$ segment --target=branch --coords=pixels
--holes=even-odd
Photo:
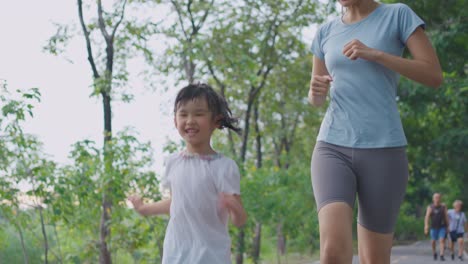
[[[263,67],[267,64],[266,61],[266,56],[267,58],[266,54],[263,60],[262,64],[257,74],[257,76],[262,75],[262,79],[260,84],[254,89],[253,90],[253,94],[254,98],[259,92],[266,82],[266,80],[270,72],[274,66],[272,62],[267,66],[266,70],[262,73]],[[278,34],[279,34],[278,29],[281,24],[280,22],[279,24],[274,26],[275,30],[274,29],[273,42],[271,48],[273,51],[275,45]],[[274,21],[275,23],[276,19],[276,17]]]
[[[267,46],[268,40],[275,23],[277,19],[277,15],[276,14],[266,33],[266,36],[263,42],[265,43],[265,46]],[[266,48],[262,58],[262,63],[257,72],[257,76],[259,76],[261,73],[266,63]]]
[[[289,138],[288,143],[291,148],[295,140],[295,134],[297,127],[297,126],[299,122],[299,117],[302,115],[299,113],[298,112],[295,118],[293,126],[288,137]]]
[[[193,2],[192,0],[189,0],[187,6],[187,11],[189,15],[191,24],[192,26],[192,31],[191,36],[195,35],[197,31],[197,27],[196,29],[194,18],[193,15],[191,11],[191,6]]]
[[[178,15],[179,22],[184,35],[186,40],[190,39],[189,38],[185,29],[182,17],[182,13],[179,6],[175,0],[171,0],[171,2],[174,6]]]
[[[300,0],[294,10],[290,15],[289,17],[286,17],[285,21],[287,21],[291,18],[295,17],[296,13],[300,10],[299,9],[301,6],[303,2],[303,0]]]
[[[113,29],[111,36],[112,41],[113,40],[115,36],[117,30],[119,26],[123,20],[125,12],[127,0],[124,0],[124,2],[122,8],[121,15],[114,28]]]
[[[99,0],[97,1],[98,9],[98,24],[101,31],[107,43],[111,42],[111,38],[108,33],[106,29],[105,20],[104,22],[103,13],[102,4],[101,0]]]
[[[211,62],[208,58],[204,52],[203,54],[206,60],[206,63],[208,67],[210,73],[215,80],[217,84],[220,88],[221,94],[223,97],[224,98],[226,98],[225,94],[226,86],[217,76],[214,70],[213,66]],[[232,132],[229,128],[228,131],[228,140],[230,144],[231,151],[233,155],[233,156],[237,156],[236,150],[234,144],[234,140],[232,134]]]
[[[202,18],[196,27],[197,29],[196,34],[201,29],[203,25],[206,20],[210,10],[214,3],[214,0],[212,0],[210,3],[209,7],[206,10]]]
[[[230,145],[231,151],[234,157],[237,157],[237,152],[234,145],[234,139],[232,135],[232,130],[229,129],[228,132],[228,138]]]
[[[262,75],[262,79],[260,84],[258,86],[251,90],[252,94],[252,97],[255,98],[258,94],[265,84],[268,76],[273,67],[273,65],[269,65],[266,70]]]
[[[281,162],[280,158],[281,150],[280,146],[278,146],[278,144],[275,139],[275,136],[274,138],[273,136],[272,141],[275,151],[275,155],[276,153],[275,158],[276,166],[281,167]]]
[[[295,16],[300,9],[304,1],[300,0],[296,6],[295,7],[293,11],[290,15],[285,17],[285,19],[281,20],[279,20],[278,14],[275,14],[275,16],[270,25],[266,34],[265,42],[267,43],[268,39],[268,35],[270,35],[272,31],[274,32],[273,39],[272,37],[273,43],[269,48],[274,47],[277,40],[277,37],[279,33],[278,30],[279,28],[284,22],[289,20]],[[258,69],[257,76],[259,76],[262,72],[263,68],[266,64],[265,60],[263,60],[262,66]],[[264,59],[265,58],[266,58],[266,54],[267,50],[266,48],[264,56],[265,55]]]
[[[42,242],[42,240],[38,234],[34,231],[32,227],[29,227],[29,229],[26,225],[25,229],[29,230],[30,232],[33,236],[35,238],[39,241]],[[49,251],[58,259],[60,259],[60,257],[53,251],[55,250],[50,249]],[[39,208],[34,208],[37,209]]]
[[[85,36],[86,44],[87,48],[88,60],[92,69],[94,79],[96,79],[100,78],[100,76],[97,70],[93,55],[91,41],[89,36],[90,34],[88,30],[84,21],[83,15],[82,0],[77,0],[78,6],[79,16],[80,22],[83,32]]]
[[[275,16],[266,34],[267,36],[264,41],[266,45],[265,51],[262,58],[262,64],[257,72],[257,76],[261,76],[262,72],[263,69],[267,63],[267,54],[269,49],[273,49],[274,51],[274,45],[275,47],[277,37],[279,33],[278,30],[282,22],[279,22],[277,26],[276,23],[278,20],[278,15],[275,15]],[[268,46],[268,37],[271,33],[273,30],[272,42],[273,42],[271,46]]]
[[[209,71],[212,76],[218,85],[219,86],[222,88],[225,87],[224,83],[220,80],[214,71],[213,66],[211,62],[208,58],[204,52],[203,52],[206,62]],[[222,91],[223,93],[225,92],[223,91]],[[224,97],[224,94],[223,95]]]

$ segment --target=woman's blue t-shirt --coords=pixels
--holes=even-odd
[[[367,61],[363,59],[351,60],[342,53],[344,46],[353,39],[357,39],[367,46],[397,56],[401,56],[408,38],[420,26],[425,27],[424,22],[405,4],[380,4],[374,11],[361,21],[351,24],[346,24],[339,18],[322,25],[317,32],[311,48],[313,54],[325,62],[328,71],[333,79],[330,90],[330,103],[320,129],[318,140],[341,146],[360,148],[375,148],[405,146],[407,143],[397,106],[396,95],[399,74],[375,62]]]

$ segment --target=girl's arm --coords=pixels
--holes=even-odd
[[[247,215],[244,208],[243,207],[240,195],[232,194],[223,194],[222,199],[222,204],[228,209],[231,220],[231,221],[235,226],[239,227],[243,226],[246,222],[247,218]]]
[[[358,40],[354,40],[345,45],[343,51],[344,55],[353,60],[360,58],[376,62],[410,79],[420,83],[434,88],[438,88],[442,84],[443,80],[442,72],[438,58],[434,49],[428,38],[421,27],[418,27],[408,39],[406,44],[413,58],[412,59],[408,59],[386,53],[382,51],[370,48],[366,46]]]
[[[170,213],[170,209],[171,199],[166,199],[156,202],[152,203],[144,204],[140,207],[137,210],[137,212],[144,216],[157,215],[164,214],[168,214]]]
[[[308,96],[309,103],[313,106],[318,107],[322,106],[326,100],[326,98],[332,79],[328,72],[326,67],[325,62],[316,56],[314,56],[313,58],[312,79],[311,77],[310,87],[309,91]]]
[[[171,198],[162,200],[152,203],[144,204],[141,197],[137,196],[131,196],[128,198],[133,205],[135,210],[136,211],[143,216],[147,216],[165,214],[169,214],[170,212]]]

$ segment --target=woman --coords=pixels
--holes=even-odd
[[[403,200],[408,178],[408,164],[405,150],[406,140],[397,107],[396,96],[397,85],[400,74],[412,80],[434,88],[440,86],[443,80],[441,68],[436,54],[424,31],[425,24],[408,6],[401,4],[381,4],[371,0],[338,0],[345,10],[343,16],[320,26],[312,45],[312,51],[314,55],[312,77],[309,94],[309,102],[314,106],[322,106],[330,89],[330,103],[321,126],[312,158],[312,182],[318,211],[320,227],[320,263],[352,263],[352,217],[356,193],[359,198],[358,235],[360,264],[389,263],[394,229],[400,205]],[[409,49],[412,59],[401,58],[405,46]]]
[[[449,238],[450,243],[451,257],[453,261],[455,258],[454,251],[455,245],[458,241],[458,257],[461,261],[463,260],[464,244],[464,236],[465,226],[467,223],[467,221],[465,213],[461,211],[463,203],[459,200],[456,200],[453,204],[454,209],[450,209],[448,212],[449,223],[450,235],[450,240]]]

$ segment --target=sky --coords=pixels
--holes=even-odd
[[[28,120],[24,127],[26,132],[38,136],[44,145],[44,150],[54,160],[60,163],[69,163],[68,155],[72,144],[80,140],[89,139],[96,141],[97,145],[102,145],[103,118],[101,100],[97,97],[90,98],[92,80],[83,37],[78,35],[71,41],[64,56],[54,56],[43,51],[48,39],[57,31],[53,23],[74,24],[78,23],[76,1],[52,0],[39,1],[35,0],[0,1],[0,30],[1,34],[0,47],[0,79],[6,80],[9,91],[36,87],[40,89],[42,100],[34,109],[34,118]],[[130,103],[113,102],[113,130],[119,131],[128,126],[135,127],[141,141],[151,141],[155,151],[155,166],[160,167],[162,160],[162,147],[169,138],[177,140],[178,136],[173,124],[171,105],[177,89],[171,89],[167,92],[150,89],[141,78],[136,77],[131,80],[132,90],[135,100]],[[133,69],[143,68],[136,61],[128,67]],[[134,78],[139,72],[130,70]]]
[[[68,155],[74,142],[86,139],[94,140],[98,145],[102,145],[103,118],[100,97],[90,97],[92,80],[83,37],[79,35],[70,41],[65,55],[55,56],[42,51],[48,40],[56,31],[54,23],[79,25],[75,0],[51,0],[13,0],[0,2],[0,80],[6,80],[9,91],[39,87],[43,100],[34,108],[34,118],[28,120],[24,127],[26,132],[37,136],[44,143],[44,150],[53,160],[62,164],[69,163]],[[128,65],[132,76],[130,82],[135,99],[130,103],[113,102],[113,127],[114,133],[128,126],[132,127],[138,132],[140,141],[150,141],[155,151],[155,170],[160,173],[163,157],[162,148],[168,139],[178,140],[178,134],[173,124],[172,105],[177,89],[170,89],[166,91],[150,89],[143,79],[137,75],[142,63],[134,61]],[[304,30],[305,41],[310,42],[316,27],[312,27]],[[155,43],[155,50],[164,50],[163,43]],[[159,10],[154,15],[162,18],[166,10]],[[162,76],[170,85],[173,81],[170,76]]]

